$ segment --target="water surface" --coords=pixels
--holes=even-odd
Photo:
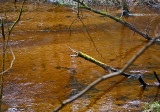
[[[16,111],[14,112],[25,111],[33,111],[37,112],[41,111],[46,112],[51,111],[58,106],[62,101],[67,99],[78,93],[94,80],[101,76],[105,75],[106,71],[99,67],[79,57],[69,57],[73,54],[68,47],[70,47],[75,50],[83,52],[115,68],[122,68],[132,56],[136,54],[148,41],[142,37],[120,24],[112,20],[83,9],[80,16],[83,22],[77,19],[77,12],[76,7],[60,6],[50,3],[45,3],[41,4],[36,2],[32,3],[27,2],[24,6],[24,9],[21,20],[16,26],[11,35],[10,44],[15,54],[16,59],[12,68],[5,76],[5,81],[3,103],[7,112]],[[62,112],[72,111],[77,112],[84,111],[88,112],[125,111],[142,111],[146,102],[152,102],[160,100],[159,88],[155,87],[147,87],[144,89],[140,84],[136,78],[126,78],[122,76],[118,76],[104,81],[93,88],[83,96],[72,103],[66,106],[62,110]],[[152,71],[156,71],[160,78],[160,53],[159,51],[160,47],[158,43],[147,50],[127,71],[132,74],[143,74],[144,80],[148,83],[153,84],[157,82]],[[148,22],[150,26],[150,35],[154,37],[155,35],[159,33],[160,23],[160,14],[152,9],[137,7],[132,9],[133,12],[138,13],[138,12],[149,15],[126,18],[123,19],[129,22],[141,31],[145,32]],[[0,15],[3,16],[5,10],[7,17],[5,26],[12,24],[18,16],[18,12],[20,8],[20,3],[15,4],[11,2],[5,2],[0,5]],[[8,51],[6,59],[6,69],[8,66],[12,59],[11,53]],[[121,11],[113,8],[109,10],[111,14],[115,15]],[[2,50],[2,41],[1,39],[0,46]],[[86,32],[86,28],[90,35]]]

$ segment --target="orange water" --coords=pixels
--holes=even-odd
[[[55,5],[51,3],[25,3],[21,21],[16,26],[11,35],[11,38],[9,44],[12,48],[16,58],[12,68],[5,75],[3,103],[7,112],[15,111],[16,112],[23,111],[48,112],[52,111],[63,101],[78,93],[82,90],[89,84],[97,78],[106,74],[106,72],[101,68],[79,57],[69,57],[73,54],[68,47],[70,47],[75,50],[85,53],[115,68],[122,68],[132,56],[136,54],[147,42],[145,39],[122,25],[112,20],[93,13],[89,11],[82,10],[81,18],[85,26],[77,18],[76,12],[77,12],[76,8]],[[143,87],[140,84],[137,79],[131,78],[127,79],[122,76],[118,76],[104,81],[93,88],[80,98],[64,107],[61,111],[64,112],[94,112],[101,111],[99,112],[114,111],[142,111],[146,102],[152,102],[160,100],[159,88],[155,87],[146,87],[143,91]],[[143,74],[144,80],[148,83],[153,84],[157,82],[152,71],[156,71],[160,78],[160,46],[157,42],[143,54],[127,71],[133,74]],[[127,18],[124,19],[132,24],[141,31],[144,32],[147,25],[151,21],[149,34],[153,37],[159,33],[160,24],[160,15],[153,9],[138,7],[132,9],[133,12],[138,13],[144,13],[147,15]],[[18,16],[18,12],[20,8],[20,2],[15,5],[11,2],[6,2],[0,5],[0,15],[4,15],[4,11],[6,12],[8,25],[12,24]],[[12,60],[12,56],[8,48],[8,52],[6,58],[6,69]],[[120,10],[110,9],[110,13],[114,15]],[[2,37],[0,45],[2,52]],[[90,35],[90,38],[86,31],[86,27]]]

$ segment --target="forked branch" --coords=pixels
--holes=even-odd
[[[4,22],[2,17],[1,22],[1,31],[3,39],[3,47],[2,62],[2,72],[0,73],[1,77],[1,80],[0,85],[1,83],[0,92],[0,111],[2,111],[1,108],[2,110],[1,106],[2,108],[2,102],[3,90],[4,80],[4,76],[5,72],[6,72],[10,69],[12,68],[13,63],[15,59],[15,56],[11,48],[10,46],[10,48],[11,54],[12,52],[13,60],[12,59],[11,63],[9,68],[5,70],[5,58],[8,44],[9,40],[9,39],[11,32],[16,24],[17,24],[21,17],[23,8],[23,5],[22,5],[19,15],[17,19],[9,29],[8,27],[8,38],[6,38],[5,34],[4,30],[5,32],[4,27]],[[23,3],[24,5],[24,2]]]

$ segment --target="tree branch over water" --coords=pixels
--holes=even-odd
[[[152,40],[152,36],[151,38],[149,35],[142,32],[137,29],[132,25],[129,23],[124,21],[119,18],[113,16],[106,12],[99,11],[92,8],[88,6],[82,1],[82,2],[78,0],[72,0],[74,1],[81,4],[83,8],[84,8],[98,14],[105,16],[114,20],[117,22],[121,23],[122,24],[130,29],[138,34],[142,36],[146,39],[148,40]]]
[[[107,74],[99,78],[90,84],[83,90],[79,93],[71,98],[66,100],[62,102],[60,106],[55,109],[54,112],[56,112],[63,108],[63,107],[69,103],[70,103],[83,95],[93,87],[101,82],[106,79],[122,74],[138,57],[143,53],[144,53],[144,51],[148,48],[155,42],[157,38],[152,39],[149,43],[148,41],[148,44],[141,49],[136,55],[132,57],[128,63],[119,71],[113,73]],[[88,56],[86,55],[83,57],[82,58],[90,60],[95,60],[93,63],[97,61],[96,60],[92,58],[91,57],[85,58]],[[76,56],[80,56],[80,58],[82,54],[79,52],[77,52],[71,49],[74,53],[76,53],[75,57]],[[97,63],[101,64],[99,65],[104,64],[98,61]]]

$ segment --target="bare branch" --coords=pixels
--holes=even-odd
[[[117,22],[121,23],[122,24],[130,29],[138,34],[142,36],[146,39],[148,40],[152,40],[152,36],[151,38],[149,35],[142,32],[138,30],[132,25],[127,22],[123,21],[122,20],[111,15],[106,12],[99,11],[87,6],[85,3],[78,0],[74,0],[74,1],[79,3],[86,9],[98,14],[105,16],[114,20]]]
[[[155,38],[152,40],[144,47],[129,61],[120,71],[108,74],[105,75],[99,78],[90,84],[83,90],[79,93],[71,98],[66,100],[62,102],[60,106],[55,109],[54,112],[56,112],[63,108],[63,107],[69,103],[70,103],[80,97],[88,91],[93,87],[98,84],[104,80],[118,75],[123,73],[137,58],[150,46],[155,42],[156,38]]]
[[[145,46],[131,59],[122,70],[123,72],[123,69],[129,68],[127,67],[131,65],[130,64],[134,62],[145,50],[155,42],[157,38],[153,38],[153,40],[152,40]]]

